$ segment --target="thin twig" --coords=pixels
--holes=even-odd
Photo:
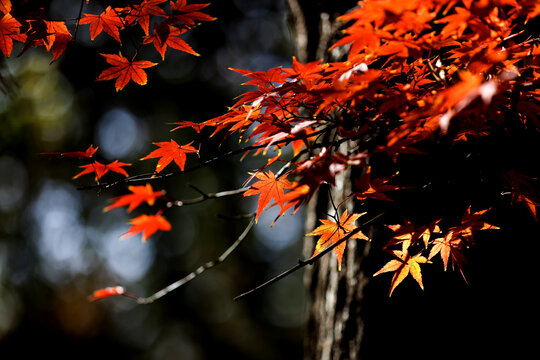
[[[216,260],[210,261],[201,266],[189,274],[175,282],[158,291],[152,295],[147,297],[138,297],[130,293],[124,293],[122,295],[134,300],[139,304],[149,304],[157,300],[192,280],[207,270],[225,261],[230,254],[236,249],[245,238],[255,223],[255,218],[254,214],[251,214],[251,220],[242,233],[231,246],[228,247]]]
[[[234,298],[235,301],[238,301],[252,294],[257,291],[262,289],[308,265],[312,265],[316,261],[342,243],[349,239],[357,233],[364,227],[384,215],[380,212],[379,214],[370,219],[363,223],[355,229],[347,234],[341,239],[326,248],[322,251],[316,255],[306,260],[299,259],[297,264],[278,275],[263,283],[250,290],[245,292]]]
[[[177,206],[179,207],[187,205],[190,205],[202,202],[209,199],[215,199],[239,194],[243,193],[249,189],[249,187],[244,187],[238,189],[230,190],[214,193],[206,193],[199,191],[202,195],[196,198],[185,200],[180,200],[172,201],[167,204],[167,207]]]

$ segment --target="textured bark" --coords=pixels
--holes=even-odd
[[[333,254],[327,255],[314,265],[306,268],[305,281],[310,297],[307,325],[305,336],[305,358],[321,360],[338,359],[358,359],[363,333],[363,322],[359,311],[367,278],[363,273],[362,260],[369,250],[369,243],[352,239],[347,241],[347,247],[344,257],[342,271],[338,272],[337,259]],[[339,1],[287,0],[289,25],[298,60],[302,62],[307,62],[316,60],[335,61],[342,59],[344,55],[343,50],[337,50],[330,53],[327,49],[331,45],[339,31],[340,25],[336,18],[354,5],[353,1],[349,3]],[[336,178],[336,185],[331,190],[323,186],[308,205],[305,225],[306,233],[311,231],[318,225],[317,220],[335,212],[329,198],[330,194],[334,204],[338,204],[351,193],[351,173],[348,169]],[[304,244],[304,255],[309,258],[314,252],[314,238],[306,238]],[[347,202],[340,210],[348,209],[349,213],[354,211],[352,202]],[[346,154],[350,144],[344,143],[340,151]]]

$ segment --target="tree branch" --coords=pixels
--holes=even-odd
[[[254,288],[239,295],[234,298],[235,302],[241,300],[257,291],[262,289],[308,265],[312,265],[316,261],[353,236],[357,233],[364,227],[370,224],[385,214],[380,212],[379,214],[361,224],[357,228],[350,232],[346,234],[346,236],[326,248],[316,255],[306,260],[299,259],[297,264],[278,275],[259,285]]]

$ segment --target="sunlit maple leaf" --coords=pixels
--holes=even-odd
[[[98,147],[93,147],[93,145],[89,145],[91,146],[84,151],[66,152],[58,152],[40,153],[43,155],[55,156],[67,158],[71,158],[86,159],[91,158],[95,154],[98,149]]]
[[[145,44],[152,42],[164,61],[166,51],[168,47],[183,51],[192,55],[199,56],[199,54],[192,49],[190,45],[180,38],[179,36],[188,30],[184,29],[181,30],[176,27],[167,24],[167,22],[162,22],[164,23],[154,25],[154,35],[148,36],[143,40]]]
[[[151,184],[147,184],[143,186],[129,186],[127,189],[133,193],[117,197],[116,197],[114,203],[104,208],[105,213],[106,212],[113,209],[124,206],[128,206],[128,212],[130,212],[136,208],[144,202],[151,206],[154,204],[156,199],[163,196],[163,191],[153,191]]]
[[[125,293],[125,289],[123,287],[119,286],[114,286],[96,290],[88,297],[89,301],[95,301],[108,297],[113,296],[122,295]]]
[[[131,80],[140,85],[145,85],[147,82],[147,77],[146,73],[143,69],[157,65],[158,64],[148,61],[130,61],[119,53],[119,55],[111,54],[101,54],[112,67],[108,68],[101,72],[97,79],[99,81],[110,80],[117,79],[115,85],[116,91],[122,90]]]
[[[198,150],[192,146],[191,147],[192,142],[184,145],[180,145],[171,139],[171,142],[158,142],[153,144],[160,148],[155,150],[148,155],[140,159],[143,160],[154,158],[160,158],[155,170],[158,174],[160,172],[168,165],[174,160],[174,161],[183,172],[186,160],[186,153],[198,153]]]
[[[81,166],[84,170],[79,173],[72,178],[75,179],[83,175],[90,174],[95,172],[96,176],[95,177],[96,181],[98,180],[110,171],[118,173],[128,177],[128,173],[121,167],[130,166],[131,164],[120,162],[117,160],[111,163],[106,165],[99,162],[95,160],[93,163]]]
[[[103,31],[104,31],[118,42],[121,43],[119,29],[122,29],[124,26],[122,19],[118,15],[118,10],[112,8],[109,5],[102,13],[98,15],[94,14],[86,14],[79,20],[79,24],[90,24],[90,30],[91,40],[93,40]]]
[[[149,31],[150,16],[155,16],[166,17],[167,15],[163,9],[157,5],[164,3],[168,0],[144,0],[140,5],[134,4],[130,6],[130,10],[126,18],[126,22],[130,24],[136,20],[148,37]]]
[[[407,221],[403,224],[389,225],[387,226],[396,233],[389,241],[385,247],[387,248],[396,244],[402,244],[403,250],[406,250],[410,247],[408,246],[418,244],[421,240],[426,248],[433,232],[440,233],[441,231],[438,224],[440,220],[432,223],[428,226],[415,227],[411,222]]]
[[[291,183],[283,177],[279,178],[276,178],[273,172],[269,170],[268,172],[260,172],[255,174],[255,177],[260,180],[251,186],[251,188],[244,192],[243,196],[259,195],[256,217],[257,221],[262,212],[270,202],[273,199],[282,206],[282,202],[284,195],[284,189],[291,189]]]
[[[393,250],[392,254],[397,258],[390,261],[379,270],[373,276],[388,272],[395,272],[390,286],[389,296],[391,296],[396,287],[410,274],[414,278],[423,291],[424,288],[421,275],[420,264],[430,262],[427,258],[419,254],[411,256],[407,250],[403,251]]]
[[[149,239],[149,237],[158,231],[170,231],[172,227],[170,223],[165,218],[158,214],[154,215],[146,215],[144,214],[142,215],[130,220],[129,223],[132,225],[130,229],[120,237],[121,240],[135,235],[142,232],[142,241],[145,242]]]
[[[25,41],[26,36],[20,33],[20,28],[21,24],[7,12],[0,20],[0,48],[5,57],[10,57],[13,47],[13,40],[20,41]]]
[[[347,210],[345,210],[337,223],[331,220],[321,219],[322,224],[306,236],[320,236],[315,249],[313,256],[315,256],[327,247],[337,242],[345,237],[350,232],[358,227],[353,224],[357,219],[365,213],[359,214],[348,214]],[[346,246],[346,241],[344,241],[333,249],[333,250],[337,257],[338,263],[338,269],[341,270],[342,257]],[[357,239],[369,240],[369,238],[360,231],[350,237]]]

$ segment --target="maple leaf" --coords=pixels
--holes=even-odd
[[[445,271],[446,271],[450,257],[453,265],[457,265],[464,279],[466,280],[464,273],[464,266],[466,262],[462,252],[463,248],[474,244],[473,237],[473,231],[492,230],[500,229],[498,227],[479,220],[489,209],[482,210],[471,214],[470,206],[466,211],[462,218],[461,224],[457,226],[451,227],[442,239],[435,239],[428,257],[431,261],[438,253],[443,261]]]
[[[537,197],[536,192],[537,194],[536,188],[530,184],[530,180],[536,180],[536,179],[525,175],[519,174],[514,170],[512,169],[502,176],[509,185],[512,196],[512,202],[522,202],[527,208],[535,219],[537,219],[536,208],[538,206],[540,206],[540,201]]]
[[[119,53],[119,55],[109,54],[101,54],[112,67],[106,69],[98,76],[96,80],[100,81],[117,79],[115,83],[116,91],[122,90],[127,84],[131,80],[140,85],[145,85],[147,82],[147,75],[143,69],[157,65],[158,64],[148,61],[130,61]]]
[[[145,0],[139,5],[134,4],[130,6],[131,8],[126,18],[126,22],[130,24],[136,20],[148,37],[149,33],[149,29],[150,17],[152,15],[154,16],[167,17],[167,15],[163,9],[157,5],[164,3],[168,0]]]
[[[110,171],[112,171],[123,175],[127,177],[129,176],[128,174],[122,167],[126,166],[130,166],[131,164],[120,162],[117,160],[111,163],[106,165],[96,161],[92,163],[80,167],[85,169],[79,173],[72,178],[75,179],[83,175],[84,175],[96,172],[96,178],[95,176],[96,181],[98,180]]]
[[[268,172],[260,172],[255,174],[255,178],[260,179],[250,187],[243,195],[245,197],[255,195],[259,195],[256,217],[256,222],[262,212],[273,198],[282,207],[283,207],[282,203],[284,195],[284,189],[291,189],[291,183],[283,177],[279,178],[276,178],[273,172],[269,170]]]
[[[41,153],[43,155],[57,156],[59,157],[72,158],[85,159],[92,158],[95,153],[98,149],[98,147],[93,148],[93,145],[89,145],[91,146],[84,151],[66,152],[65,153],[61,152],[57,152]]]
[[[160,24],[155,24],[154,29],[154,35],[148,36],[144,39],[144,44],[148,43],[153,42],[154,46],[161,56],[164,61],[165,57],[165,53],[168,47],[183,51],[192,55],[199,56],[199,54],[192,49],[191,46],[179,37],[177,37],[187,31],[185,28],[181,30],[176,27],[170,25],[166,22],[164,22]]]
[[[159,231],[170,231],[172,227],[170,223],[163,217],[159,214],[153,215],[146,215],[144,214],[128,221],[132,225],[128,232],[124,233],[120,238],[122,240],[135,235],[142,232],[142,241],[147,242],[150,236]]]
[[[389,247],[396,244],[402,243],[403,250],[408,249],[410,245],[414,245],[418,243],[421,239],[427,248],[432,233],[437,232],[437,233],[441,232],[438,224],[439,220],[432,223],[428,226],[421,226],[417,228],[410,221],[405,221],[404,225],[399,224],[395,225],[388,225],[388,227],[396,233],[389,241],[385,248]]]
[[[0,0],[0,12],[7,14],[11,12],[12,6],[11,1],[9,0]]]
[[[5,14],[0,20],[0,48],[5,57],[10,57],[13,47],[13,40],[20,41],[25,41],[26,36],[20,33],[20,28],[21,24],[14,18],[9,13],[5,13]]]
[[[424,290],[421,274],[420,264],[425,263],[429,263],[428,259],[420,254],[411,256],[407,250],[401,251],[393,249],[392,254],[397,258],[390,261],[379,270],[373,276],[388,272],[395,272],[390,286],[389,296],[391,296],[396,287],[410,274],[416,281],[418,283],[422,290]]]
[[[188,5],[186,0],[179,0],[175,2],[171,1],[170,4],[174,20],[179,22],[188,27],[195,25],[197,21],[213,21],[217,19],[199,11],[211,4],[190,4]]]
[[[157,173],[161,172],[164,168],[174,160],[174,161],[183,172],[186,160],[186,153],[198,153],[198,150],[191,146],[192,142],[184,145],[180,145],[171,139],[171,142],[158,142],[153,144],[160,148],[155,150],[145,157],[140,159],[143,160],[154,158],[160,158],[157,165],[155,170]]]
[[[118,10],[110,7],[112,6],[108,6],[102,13],[98,15],[94,14],[86,14],[79,20],[79,24],[90,24],[90,28],[91,40],[93,40],[103,31],[104,31],[118,42],[121,43],[119,29],[122,29],[124,26],[122,19],[118,15]]]
[[[125,293],[125,289],[123,287],[119,286],[114,286],[116,287],[109,287],[101,289],[96,290],[88,297],[89,301],[95,301],[108,297],[113,296],[122,295]]]
[[[154,191],[151,185],[147,183],[145,186],[129,186],[127,189],[133,193],[117,197],[116,198],[114,203],[104,208],[104,212],[106,212],[116,208],[129,205],[128,210],[126,211],[130,212],[136,208],[145,201],[151,206],[154,204],[156,199],[164,195],[163,191]]]
[[[313,256],[315,256],[327,247],[337,242],[346,236],[350,232],[357,228],[353,223],[360,217],[366,213],[358,214],[348,214],[347,210],[345,210],[337,223],[331,220],[323,219],[319,220],[324,223],[305,236],[320,236],[315,249]],[[333,250],[337,257],[338,263],[338,269],[341,270],[342,257],[346,246],[346,241],[344,241],[333,249]],[[357,239],[369,240],[369,238],[360,231],[350,237]]]
[[[371,167],[368,167],[366,171],[360,178],[356,183],[357,188],[359,189],[356,195],[357,199],[363,202],[369,198],[386,201],[393,201],[386,196],[385,192],[398,190],[400,187],[386,183],[392,179],[390,178],[379,178],[372,180],[371,175]]]

